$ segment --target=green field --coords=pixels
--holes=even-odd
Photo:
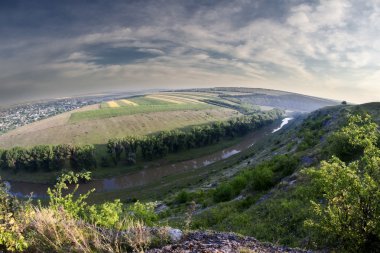
[[[110,118],[119,116],[136,114],[145,113],[160,112],[171,111],[194,110],[198,110],[211,109],[215,106],[204,104],[167,104],[165,105],[152,105],[126,106],[115,108],[102,108],[98,110],[93,110],[89,111],[72,113],[70,118],[70,122],[77,122],[82,120],[97,119]]]
[[[155,99],[147,98],[148,97],[138,96],[140,97],[135,97],[129,98],[127,99],[138,104],[139,105],[143,106],[144,105],[163,105],[174,104],[172,103]]]

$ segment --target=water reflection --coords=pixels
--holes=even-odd
[[[277,128],[272,131],[272,133],[274,133],[282,129],[285,125],[289,123],[289,121],[293,119],[294,118],[284,118],[282,121],[281,125]]]

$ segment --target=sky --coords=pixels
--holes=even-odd
[[[290,0],[221,0],[217,1],[207,0],[146,0],[45,0],[1,0],[0,5],[0,105],[20,102],[33,99],[61,97],[92,93],[150,89],[229,86],[270,88],[359,103],[371,101],[380,101],[380,0],[328,0],[312,1]]]

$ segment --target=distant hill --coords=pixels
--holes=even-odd
[[[283,91],[267,89],[258,88],[230,87],[218,87],[214,88],[194,89],[183,90],[186,91],[211,92],[218,93],[220,97],[227,98],[238,99],[244,103],[252,104],[260,106],[267,106],[295,112],[310,112],[323,107],[327,106],[336,105],[340,103],[339,101],[310,96],[301,94]]]
[[[326,106],[337,105],[337,101],[314,97],[293,93],[275,90],[252,88],[219,87],[215,88],[191,89],[148,94],[141,96],[130,97],[126,100],[120,95],[119,100],[115,100],[64,113],[14,129],[0,136],[0,148],[7,148],[17,146],[32,146],[40,144],[105,144],[109,138],[122,137],[128,135],[144,135],[153,133],[158,131],[167,130],[229,119],[244,114],[250,114],[260,110],[268,110],[276,108],[285,110],[289,113],[309,112]]]

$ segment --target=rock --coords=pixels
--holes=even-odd
[[[155,210],[154,210],[156,214],[158,214],[168,209],[169,208],[166,204],[162,203],[159,203],[155,208]]]
[[[182,237],[182,233],[180,230],[182,239],[176,243],[169,245],[167,245],[159,249],[151,249],[146,252],[149,253],[213,253],[230,253],[253,252],[271,253],[280,252],[294,253],[309,252],[297,249],[293,249],[260,242],[254,238],[250,237],[245,237],[230,233],[206,232],[201,231],[189,233]],[[177,230],[176,228],[171,230]]]
[[[181,240],[183,236],[183,232],[181,230],[177,229],[175,229],[171,228],[170,230],[169,228],[168,234],[169,232],[169,236],[172,242],[177,242]]]

